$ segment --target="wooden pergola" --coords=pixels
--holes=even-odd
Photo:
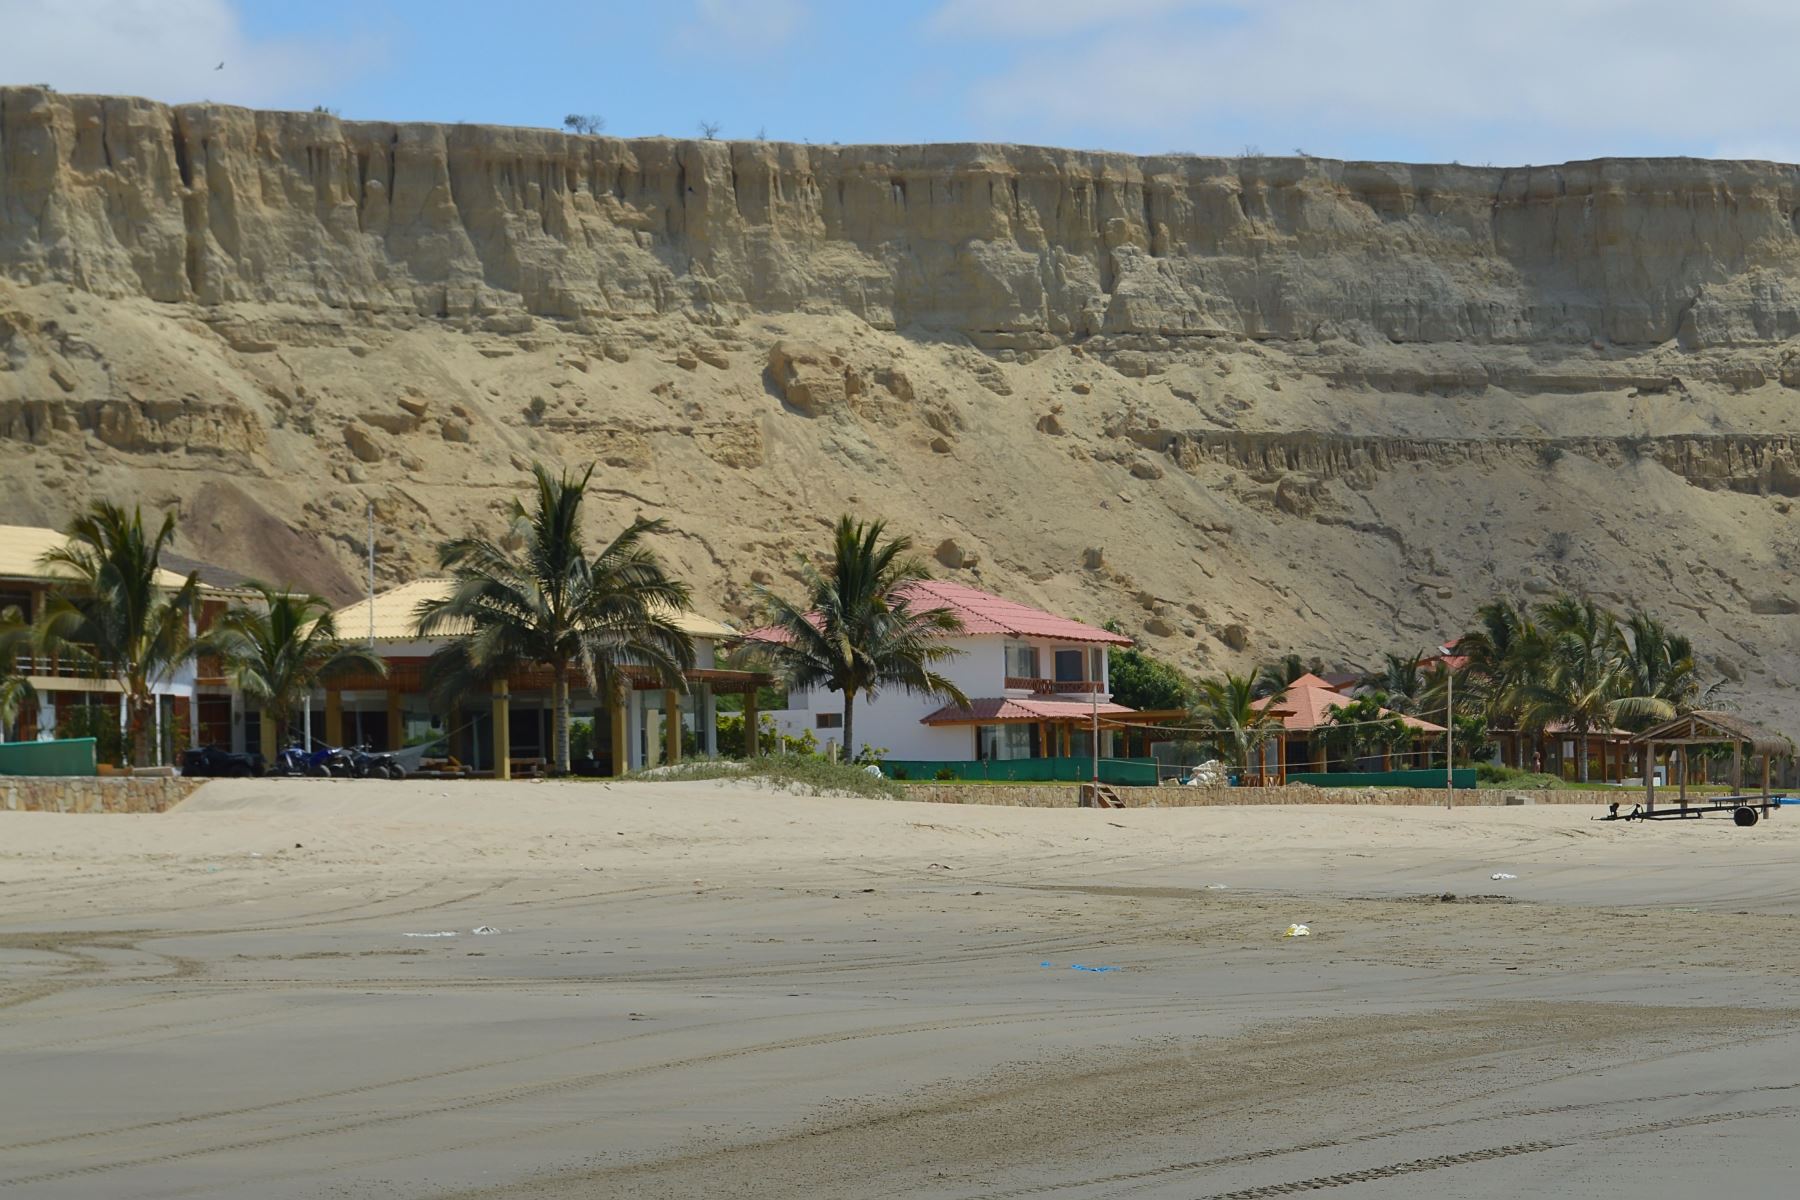
[[[1696,710],[1661,723],[1636,735],[1631,742],[1644,748],[1645,811],[1655,811],[1655,758],[1658,745],[1672,747],[1679,762],[1679,800],[1683,809],[1687,808],[1688,747],[1730,744],[1733,752],[1731,783],[1735,796],[1743,797],[1743,760],[1745,747],[1761,758],[1760,804],[1765,817],[1771,807],[1770,766],[1773,756],[1793,754],[1795,745],[1786,736],[1733,714],[1709,710]]]

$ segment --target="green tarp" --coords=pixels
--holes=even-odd
[[[0,743],[0,776],[93,776],[97,774],[96,740],[91,737],[61,740]]]
[[[1445,771],[1439,769],[1376,772],[1290,773],[1287,777],[1288,783],[1327,787],[1401,787],[1427,789],[1445,789]],[[1477,772],[1472,768],[1461,768],[1454,771],[1453,786],[1458,789],[1473,789],[1477,787]]]
[[[1094,763],[1088,756],[999,760],[887,760],[880,765],[889,778],[920,782],[936,781],[941,772],[948,771],[954,780],[1024,782],[1087,782],[1093,777]],[[1155,786],[1158,781],[1155,759],[1100,759],[1099,772],[1102,783],[1124,786]]]

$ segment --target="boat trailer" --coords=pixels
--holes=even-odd
[[[1735,824],[1741,827],[1750,827],[1782,805],[1786,797],[1751,794],[1719,797],[1704,803],[1682,803],[1677,807],[1659,807],[1634,804],[1628,812],[1621,812],[1621,801],[1609,803],[1607,814],[1594,820],[1674,820],[1703,817],[1715,813],[1730,813]]]

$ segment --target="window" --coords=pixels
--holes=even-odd
[[[843,715],[839,713],[831,713],[821,712],[816,714],[815,727],[821,729],[832,729],[843,728]]]
[[[1106,677],[1106,648],[1097,646],[1089,649],[1090,662],[1090,673],[1087,678],[1094,681],[1103,681]]]
[[[1021,643],[1008,643],[1005,648],[1005,673],[1007,677],[1020,678],[1039,678],[1038,651],[1036,647]]]
[[[1088,677],[1083,675],[1085,654],[1082,649],[1060,649],[1055,652],[1055,680],[1059,682],[1079,682]]]
[[[1002,725],[983,725],[977,727],[977,758],[983,760],[1002,760],[1037,758],[1038,728],[1034,722]]]

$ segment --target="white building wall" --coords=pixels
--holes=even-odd
[[[976,755],[974,726],[924,726],[920,719],[944,705],[942,699],[909,694],[899,689],[885,689],[873,699],[859,697],[855,707],[855,733],[859,745],[884,748],[891,759],[973,759]],[[1039,648],[1039,676],[1054,677],[1053,650],[1075,648],[1074,644],[1040,639],[1015,639],[1002,635],[982,635],[954,639],[961,653],[936,667],[972,700],[1010,695],[1024,699],[1026,691],[1006,692],[1005,645],[1020,640]],[[818,714],[843,714],[843,695],[820,688],[789,695],[790,707],[770,713],[782,734],[795,738],[810,730],[823,748],[828,742],[842,743],[842,728],[817,728]],[[1103,680],[1109,675],[1110,661],[1103,661]],[[1085,699],[1085,695],[1070,695],[1068,699]]]

